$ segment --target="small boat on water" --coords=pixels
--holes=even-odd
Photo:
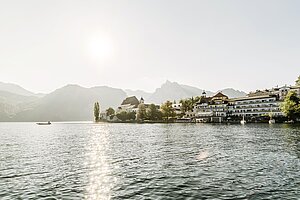
[[[286,124],[293,124],[295,122],[293,120],[289,120],[284,122]]]
[[[272,105],[271,107],[271,111],[269,115],[270,116],[269,123],[270,124],[275,124],[275,119],[273,119]]]
[[[244,116],[243,114],[243,119],[239,122],[243,125],[247,123],[244,117]]]
[[[49,120],[48,122],[44,122],[36,123],[38,125],[51,125],[51,122]]]
[[[269,122],[269,124],[275,124],[275,119],[270,119]]]

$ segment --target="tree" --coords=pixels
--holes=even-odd
[[[180,101],[181,105],[180,110],[181,108],[181,113],[184,114],[188,111],[188,103],[187,99],[181,99]]]
[[[116,114],[117,118],[121,120],[122,121],[126,121],[128,117],[126,116],[128,115],[126,111],[121,111],[123,112],[117,113],[117,116]]]
[[[95,102],[94,107],[94,118],[96,122],[99,121],[100,115],[100,107],[99,102]]]
[[[197,96],[197,97],[194,98],[194,97],[186,99],[184,99],[180,100],[181,106],[181,112],[184,114],[189,111],[193,111],[193,110],[195,103],[199,102],[200,101],[202,97]]]
[[[195,102],[194,103],[200,102],[202,98],[202,96],[196,96],[195,98]]]
[[[293,91],[289,91],[280,107],[282,111],[289,119],[296,120],[298,118],[300,118],[300,99],[297,95],[297,93]]]
[[[187,111],[192,111],[193,110],[194,102],[194,98],[192,97],[193,98],[189,98],[187,101]]]
[[[298,79],[296,81],[296,86],[300,86],[300,76],[298,76]]]
[[[161,112],[159,111],[156,105],[152,104],[151,103],[147,112],[147,116],[149,119],[150,120],[154,121],[156,120],[160,120],[162,116]]]
[[[132,111],[132,112],[127,113],[127,119],[130,120],[135,120],[136,118],[136,112]]]
[[[158,109],[157,116],[157,120],[162,120],[163,119],[163,115],[161,111],[159,110]]]
[[[131,120],[135,120],[136,118],[136,113],[134,111],[130,112],[123,111],[121,112],[116,115],[118,119],[120,119],[122,121]]]
[[[110,117],[111,120],[112,118],[115,114],[115,110],[113,108],[109,107],[106,111],[106,116]]]
[[[138,108],[137,119],[138,121],[142,121],[145,120],[146,116],[146,109],[144,104],[139,104]]]
[[[169,120],[169,118],[172,118],[176,116],[175,112],[172,106],[172,102],[168,101],[166,102],[161,106],[163,117],[167,120]]]

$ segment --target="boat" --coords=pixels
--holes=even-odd
[[[270,116],[269,123],[270,124],[275,124],[275,119],[273,119],[272,105],[271,107],[271,111],[269,115]]]
[[[243,114],[243,119],[239,122],[243,125],[247,123],[244,117],[244,116]]]
[[[51,125],[51,122],[49,121],[47,122],[43,122],[35,123],[38,125]]]
[[[269,122],[269,124],[275,124],[275,119],[270,119]]]
[[[293,124],[295,122],[293,120],[289,120],[284,122],[286,124]]]

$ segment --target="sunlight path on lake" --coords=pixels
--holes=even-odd
[[[89,182],[86,189],[87,193],[86,199],[111,199],[111,190],[116,182],[116,178],[113,178],[111,175],[112,172],[111,167],[108,161],[108,157],[107,152],[110,147],[110,143],[108,137],[109,132],[107,129],[106,125],[101,125],[92,127],[89,134],[92,134],[92,137],[90,139],[90,144],[86,146],[87,150],[86,161],[85,166],[90,169],[89,176]]]

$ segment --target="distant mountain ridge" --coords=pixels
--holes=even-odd
[[[131,96],[142,97],[147,100],[149,100],[149,98],[152,94],[153,93],[146,92],[142,90],[135,90],[125,89],[125,91],[127,95],[127,96]]]
[[[5,91],[0,91],[0,121],[7,121],[11,118],[15,117],[15,115],[19,112],[32,108],[35,104],[39,98],[34,96],[24,96]]]
[[[220,90],[216,92],[221,92],[226,95],[230,98],[234,98],[243,97],[247,95],[248,94],[242,91],[236,90],[232,88],[227,88],[222,90]]]
[[[119,89],[112,88],[104,86],[100,86],[91,88],[86,88],[76,85],[68,85],[64,87],[59,89],[58,89],[42,98],[39,100],[38,105],[31,110],[27,110],[23,112],[18,113],[15,119],[18,121],[49,121],[47,120],[56,121],[76,121],[93,120],[93,107],[95,102],[98,101],[100,102],[100,109],[103,111],[110,107],[117,107],[124,98],[126,98],[126,94],[123,90]]]
[[[211,96],[216,93],[195,87],[180,84],[176,82],[166,81],[161,87],[156,89],[154,93],[145,92],[141,90],[124,90],[116,88],[112,88],[107,86],[99,86],[88,88],[82,87],[78,85],[67,85],[54,91],[54,92],[44,95],[39,95],[29,91],[15,84],[5,83],[0,83],[0,121],[74,121],[78,121],[93,120],[93,106],[94,102],[99,101],[102,112],[109,107],[117,108],[126,97],[131,96],[136,96],[138,99],[142,97],[145,99],[146,103],[153,103],[160,104],[168,100],[172,101],[187,98],[194,96],[201,96],[204,90],[207,96]],[[247,93],[230,88],[221,90],[223,93],[231,98],[236,97],[245,96]]]
[[[154,93],[149,97],[149,101],[152,102],[160,104],[167,100],[172,100],[170,101],[177,100],[188,98],[194,96],[201,96],[204,90],[189,86],[185,85],[180,85],[179,83],[175,82],[166,81],[161,87],[156,89]],[[210,93],[208,90],[207,93]]]
[[[0,82],[0,91],[4,91],[20,95],[25,96],[36,96],[36,94],[27,90],[16,84],[8,83],[6,83]]]
[[[218,92],[221,92],[226,95],[230,98],[235,98],[244,96],[248,95],[245,92],[233,89],[234,88],[228,88],[214,92],[187,85],[180,84],[176,82],[166,81],[161,87],[156,89],[154,93],[148,93],[141,90],[134,91],[132,90],[126,90],[127,95],[129,96],[133,96],[142,97],[144,98],[146,102],[160,104],[166,101],[167,100],[174,101],[172,100],[178,101],[178,100],[197,96],[201,96],[205,90],[206,96],[212,96]]]

